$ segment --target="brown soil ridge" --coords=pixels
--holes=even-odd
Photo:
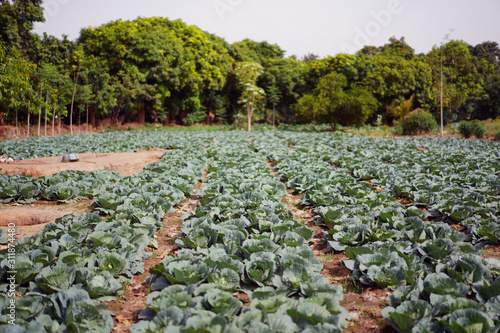
[[[68,204],[58,204],[54,202],[41,204],[21,205],[10,205],[0,204],[0,228],[7,231],[9,224],[15,225],[16,233],[15,240],[36,235],[41,232],[46,225],[53,222],[58,218],[62,217],[69,214],[78,215],[92,211],[90,206],[91,200],[83,200]],[[0,251],[8,246],[6,246],[0,246]]]
[[[191,197],[183,202],[174,212],[165,214],[162,228],[156,232],[155,238],[158,242],[158,249],[149,249],[145,250],[154,254],[148,259],[144,260],[144,264],[145,272],[140,275],[134,275],[131,280],[129,285],[125,288],[123,295],[119,296],[117,300],[105,303],[108,305],[108,309],[114,313],[114,327],[112,332],[130,332],[131,325],[138,322],[138,314],[146,308],[147,295],[149,294],[149,286],[145,279],[150,275],[149,269],[160,263],[165,257],[171,254],[175,254],[179,248],[175,244],[175,240],[180,233],[180,229],[183,223],[182,216],[189,213],[193,212],[198,205],[200,198],[194,192]],[[207,175],[206,168],[203,172],[202,180],[193,186],[195,191],[201,188],[203,180]]]
[[[23,175],[34,175],[36,178],[51,175],[55,173],[67,170],[92,171],[105,169],[110,171],[114,171],[123,176],[127,176],[135,174],[143,170],[145,166],[154,162],[161,160],[161,156],[168,150],[154,149],[149,150],[142,150],[138,152],[124,153],[99,153],[87,154],[89,153],[78,154],[80,161],[70,162],[62,162],[62,156],[57,156],[17,161],[6,164],[0,164],[0,174],[7,175],[12,175],[16,174]]]

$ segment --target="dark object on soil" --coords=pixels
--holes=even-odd
[[[73,153],[71,154],[67,154],[62,157],[62,162],[74,162],[79,161],[79,157],[78,154]]]

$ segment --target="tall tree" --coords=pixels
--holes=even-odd
[[[462,41],[453,40],[438,48],[434,48],[425,58],[426,62],[430,65],[432,72],[432,87],[429,100],[430,108],[435,112],[439,109],[440,103],[441,55],[442,55],[443,77],[443,104],[445,121],[455,121],[464,118],[470,117],[462,113],[465,109],[467,102],[470,98],[480,98],[484,93],[484,87],[473,57],[470,52],[469,45]]]
[[[376,109],[378,104],[377,100],[374,98],[370,92],[356,85],[348,86],[348,81],[344,75],[336,73],[330,73],[322,78],[312,94],[308,94],[299,99],[296,108],[299,116],[302,120],[307,122],[326,123],[331,125],[332,129],[336,130],[337,124],[361,126]]]
[[[257,82],[258,78],[263,72],[263,67],[257,63],[253,62],[241,62],[236,65],[235,72],[243,91],[240,99],[240,103],[244,105],[247,110],[247,127],[248,131],[251,131],[252,116],[256,103],[265,95],[265,91],[261,88],[257,86]]]
[[[42,0],[0,0],[0,28],[0,41],[11,47],[21,51],[32,60],[34,56],[34,52],[38,49],[39,36],[32,32],[35,22],[44,22]]]
[[[1,45],[0,46],[0,110],[3,116],[11,119],[15,117],[16,133],[18,128],[19,118],[19,110],[28,108],[27,102],[24,98],[29,92],[31,88],[30,74],[35,70],[36,66],[32,63],[26,60],[22,55],[20,51],[14,50],[9,50]]]
[[[276,44],[270,44],[266,41],[260,42],[256,42],[249,39],[244,40],[239,42],[233,43],[230,47],[230,52],[232,57],[238,62],[256,62],[262,65],[271,59],[281,59],[284,57],[285,51]]]
[[[265,90],[266,94],[266,107],[274,110],[273,114],[276,113],[280,115],[285,122],[290,122],[294,120],[294,112],[291,105],[295,104],[300,96],[300,91],[304,89],[304,76],[306,72],[307,66],[304,62],[299,61],[293,58],[285,58],[281,59],[270,59],[263,65],[264,69],[256,84]]]
[[[189,120],[195,121],[204,120],[206,112],[217,111],[208,109],[219,105],[216,92],[221,92],[231,67],[231,60],[224,41],[193,26],[188,26],[179,20],[173,21],[163,18],[141,18],[134,21],[116,21],[97,28],[83,29],[78,42],[83,48],[86,55],[97,59],[104,64],[111,78],[115,80],[117,105],[117,110],[123,114],[131,113],[136,114],[141,121],[150,116],[160,113],[183,118],[190,114]]]
[[[384,111],[386,106],[390,105],[397,99],[408,99],[414,95],[419,104],[425,104],[430,92],[431,82],[431,73],[429,65],[417,58],[408,60],[404,57],[391,53],[382,53],[372,57],[372,70],[365,76],[361,82],[364,87],[372,93],[380,101]]]
[[[495,118],[500,117],[500,49],[498,43],[489,41],[473,46],[469,46],[470,52],[474,59],[475,67],[477,68],[478,74],[484,84],[484,93],[469,97],[464,108],[469,113],[471,118],[482,119]]]

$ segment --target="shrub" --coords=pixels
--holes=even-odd
[[[402,120],[399,124],[401,126],[403,135],[410,135],[426,133],[432,132],[437,126],[437,122],[431,113],[421,110],[412,113],[406,118]]]
[[[202,123],[204,120],[206,116],[206,112],[204,110],[200,109],[199,110],[189,113],[188,113],[186,117],[183,121],[184,125],[189,126],[193,125],[196,123]]]
[[[500,130],[497,130],[495,134],[494,135],[494,140],[500,141]]]
[[[480,124],[476,122],[461,121],[459,124],[458,129],[459,132],[463,137],[468,138],[474,136],[477,138],[483,138],[486,132],[486,128]]]

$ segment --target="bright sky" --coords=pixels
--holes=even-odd
[[[44,32],[60,38],[65,33],[72,40],[78,38],[80,29],[89,26],[99,26],[114,20],[132,20],[138,17],[162,16],[173,20],[177,19],[223,38],[230,43],[248,38],[277,44],[287,52],[287,56],[296,55],[300,57],[312,52],[322,57],[339,53],[354,53],[365,45],[379,46],[385,44],[391,36],[405,37],[407,42],[418,53],[430,51],[434,45],[439,45],[452,28],[451,39],[458,39],[474,45],[487,41],[500,42],[500,1],[496,0],[285,0],[99,0],[44,0],[46,23],[36,25],[36,32],[40,34]]]

